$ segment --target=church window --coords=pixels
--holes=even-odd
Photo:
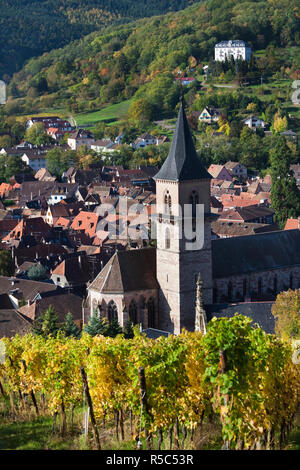
[[[165,232],[165,249],[170,249],[170,231],[168,227]]]
[[[148,318],[148,328],[155,328],[155,303],[153,298],[152,297],[148,300],[147,304]]]
[[[163,212],[167,213],[168,211],[168,196],[166,193],[164,200],[165,207],[165,211]]]
[[[109,324],[111,324],[114,319],[118,319],[118,314],[117,307],[114,301],[110,301],[108,305],[108,307],[107,311]]]
[[[135,301],[133,299],[130,303],[129,308],[129,318],[132,323],[135,324],[138,322],[137,317],[137,305]]]
[[[164,212],[167,214],[171,214],[172,210],[172,202],[171,197],[169,193],[169,191],[167,191],[164,197]]]
[[[168,199],[168,211],[171,215],[172,209],[172,204],[171,197],[169,194]]]

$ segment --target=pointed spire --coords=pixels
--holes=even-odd
[[[206,314],[203,304],[203,284],[202,279],[200,273],[199,273],[197,282],[196,293],[196,304],[195,325],[195,331],[200,331],[204,334],[206,334],[207,317]]]
[[[158,179],[178,181],[197,179],[210,179],[212,178],[202,164],[200,159],[197,155],[191,132],[188,123],[184,109],[183,102],[181,102],[179,113],[170,151],[168,156],[161,169],[153,179]]]

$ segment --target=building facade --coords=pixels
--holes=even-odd
[[[228,41],[223,41],[215,45],[215,61],[222,61],[229,60],[232,58],[235,60],[240,60],[249,61],[251,57],[252,52],[251,48],[245,41],[239,40],[230,40]]]

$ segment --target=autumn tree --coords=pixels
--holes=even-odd
[[[289,290],[286,292],[282,292],[277,296],[276,301],[272,308],[272,313],[275,318],[275,329],[276,335],[280,337],[285,340],[296,339],[300,339],[300,290]]]
[[[25,136],[26,140],[35,145],[40,146],[49,143],[50,143],[54,140],[49,136],[48,136],[42,123],[35,123],[27,130]]]

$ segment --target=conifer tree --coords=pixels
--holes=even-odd
[[[73,337],[78,339],[79,338],[81,334],[80,330],[75,323],[74,323],[72,314],[69,311],[66,316],[66,320],[63,327],[64,332],[66,337],[68,337],[73,336]]]
[[[271,194],[271,199],[272,207],[275,212],[275,219],[283,230],[285,223],[288,218],[297,218],[300,214],[300,195],[293,172],[290,168],[291,162],[291,152],[283,136],[278,136],[275,145],[270,152],[271,174],[272,183]]]
[[[35,321],[32,326],[32,330],[33,334],[40,335],[46,337],[50,335],[56,337],[59,330],[58,317],[54,310],[53,306],[51,304],[46,311]]]
[[[121,328],[117,318],[115,316],[112,320],[105,333],[105,336],[115,337],[119,334],[122,334],[122,328]]]
[[[133,325],[131,321],[129,320],[128,320],[125,325],[123,332],[126,339],[132,339],[134,336]]]
[[[108,328],[106,321],[102,318],[97,310],[95,310],[89,321],[88,325],[85,325],[84,330],[87,333],[91,336],[101,335],[105,335],[106,332]]]

